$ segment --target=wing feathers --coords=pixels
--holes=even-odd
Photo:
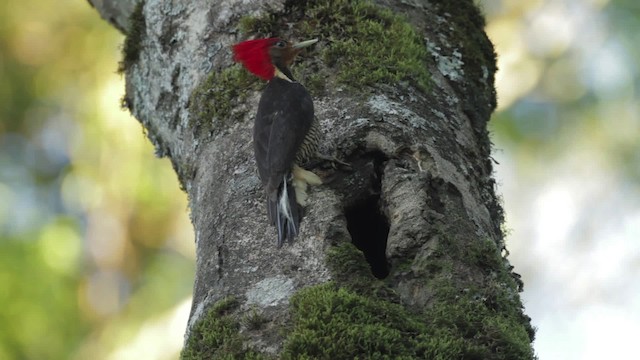
[[[259,174],[266,191],[268,212],[270,221],[275,224],[278,232],[278,247],[287,239],[292,240],[297,234],[301,217],[300,208],[296,200],[296,191],[293,184],[291,173],[297,153],[311,127],[314,117],[313,103],[310,96],[304,87],[298,83],[286,81],[275,77],[266,87],[260,100],[254,128],[254,150]]]

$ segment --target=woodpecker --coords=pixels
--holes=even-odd
[[[315,119],[313,101],[305,87],[295,80],[289,68],[298,53],[304,48],[316,43],[317,39],[309,40],[294,44],[279,38],[268,38],[244,41],[233,46],[234,60],[241,63],[248,71],[268,82],[260,98],[253,131],[254,153],[259,175],[266,193],[268,219],[276,227],[278,233],[277,246],[281,247],[285,240],[292,241],[298,233],[302,212],[302,207],[306,205],[306,193],[307,185],[318,185],[323,182],[316,174],[300,167],[316,154],[318,142],[319,128]]]

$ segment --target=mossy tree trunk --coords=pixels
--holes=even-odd
[[[169,157],[188,196],[197,243],[197,269],[193,303],[183,358],[340,358],[513,359],[532,358],[533,331],[518,296],[521,284],[503,255],[502,210],[496,197],[486,124],[496,103],[494,87],[495,53],[483,30],[484,20],[472,0],[392,1],[371,2],[338,0],[298,1],[192,1],[149,0],[134,7],[117,0],[91,0],[104,18],[127,32],[121,69],[126,77],[126,94],[123,102],[142,123],[159,156]],[[251,141],[253,118],[263,84],[232,62],[231,45],[247,38],[273,36],[297,40],[319,37],[319,43],[302,55],[292,72],[312,93],[325,140],[321,151],[350,163],[351,167],[317,167],[326,184],[312,189],[298,240],[277,250],[275,229],[267,223],[264,196],[255,169]]]

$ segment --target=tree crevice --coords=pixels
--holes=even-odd
[[[372,274],[379,279],[385,279],[389,274],[390,270],[386,255],[387,238],[389,233],[390,226],[388,220],[380,208],[381,202],[379,194],[373,194],[357,202],[352,206],[345,208],[345,215],[347,222],[347,228],[351,236],[352,242],[364,255],[371,268]]]

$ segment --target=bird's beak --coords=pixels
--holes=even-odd
[[[318,42],[318,41],[317,37],[316,39],[313,39],[305,41],[300,42],[296,44],[292,45],[292,48],[297,49],[301,49],[309,46]]]

